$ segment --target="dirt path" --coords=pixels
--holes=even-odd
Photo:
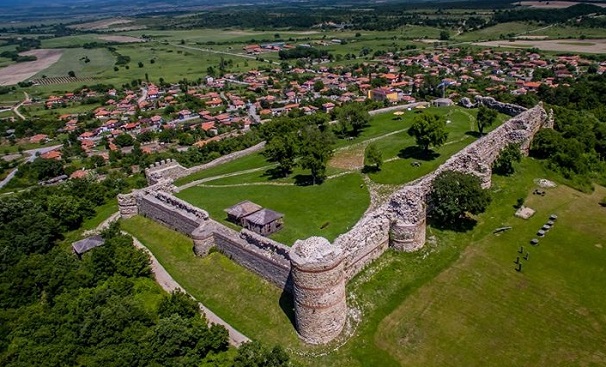
[[[265,170],[274,166],[275,165],[269,165],[261,167],[240,171],[209,177],[194,181],[191,182],[178,187],[177,192],[181,191],[188,188],[199,185],[206,182],[213,181],[219,179],[236,176],[255,172]]]
[[[157,282],[165,291],[170,292],[177,290],[180,290],[186,292],[172,277],[153,255],[137,238],[133,237],[133,245],[137,248],[147,252],[150,257],[152,271]],[[239,346],[242,344],[250,341],[250,339],[238,331],[233,327],[215,314],[201,303],[198,300],[198,303],[200,310],[205,316],[208,322],[212,324],[218,324],[224,326],[227,330],[229,334],[229,343],[234,346]]]
[[[31,100],[29,95],[25,92],[24,93],[25,99],[17,104],[12,108],[13,113],[14,113],[20,118],[23,120],[27,119],[25,117],[25,116],[20,113],[19,108],[25,103],[29,103]]]
[[[180,290],[187,293],[179,283],[173,279],[171,275],[166,270],[155,257],[152,252],[135,237],[128,233],[123,231],[123,232],[132,236],[133,240],[133,246],[146,252],[150,258],[150,264],[152,272],[156,281],[165,291],[170,292],[177,290]],[[210,324],[218,324],[224,326],[227,330],[229,334],[229,343],[234,346],[239,346],[242,344],[250,341],[250,339],[241,333],[210,310],[192,296],[198,303],[200,310],[204,315],[209,323]],[[96,231],[100,231],[108,227],[113,222],[120,218],[120,213],[116,212],[98,226]]]

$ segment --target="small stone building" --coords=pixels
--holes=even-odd
[[[269,209],[264,208],[243,218],[242,219],[242,227],[263,235],[269,235],[281,229],[283,225],[283,214]]]
[[[283,214],[263,207],[250,201],[244,201],[224,210],[227,214],[227,219],[232,222],[256,233],[266,236],[271,234],[281,229],[283,225]]]
[[[262,209],[262,206],[259,205],[250,201],[246,200],[239,203],[231,207],[224,210],[227,214],[227,219],[232,222],[241,226],[243,226],[242,219],[247,216],[256,212]]]
[[[439,98],[432,101],[432,104],[436,107],[446,107],[451,106],[454,104],[452,100],[448,98]]]

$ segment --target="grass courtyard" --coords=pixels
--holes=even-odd
[[[381,171],[369,174],[370,180],[381,184],[400,185],[420,177],[432,171],[461,149],[477,139],[475,123],[476,110],[468,110],[458,107],[444,108],[430,108],[425,111],[408,111],[397,118],[391,113],[374,116],[368,127],[354,140],[339,140],[336,145],[335,157],[328,164],[327,172],[328,178],[323,184],[315,186],[297,186],[298,179],[310,173],[298,168],[287,178],[274,179],[267,173],[274,165],[267,162],[259,152],[181,179],[176,182],[178,186],[200,180],[205,180],[178,193],[179,197],[208,211],[213,218],[231,226],[226,220],[225,209],[241,201],[250,200],[263,206],[285,214],[285,227],[270,237],[291,246],[295,240],[315,235],[323,236],[332,241],[340,234],[347,232],[357,221],[368,207],[370,202],[370,193],[363,181],[362,169],[365,149],[369,142],[373,141],[383,153],[384,164]],[[445,145],[434,150],[430,157],[419,155],[414,139],[406,133],[418,113],[433,113],[443,116],[447,121],[448,140]],[[499,114],[499,121],[490,128],[495,128],[508,117]],[[422,162],[418,168],[411,163]]]
[[[584,194],[563,186],[548,190],[545,197],[532,195],[536,178],[550,176],[537,161],[525,159],[514,176],[493,178],[493,201],[486,213],[479,216],[477,225],[472,231],[461,233],[428,229],[428,242],[423,250],[409,254],[389,251],[348,283],[348,305],[358,309],[363,316],[352,337],[341,346],[305,347],[297,340],[288,316],[281,306],[279,290],[216,253],[203,259],[192,256],[190,240],[143,218],[134,218],[124,222],[124,228],[145,243],[174,277],[189,291],[249,337],[286,346],[299,364],[313,366],[363,366],[558,365],[603,365],[606,361],[603,346],[606,317],[605,297],[602,286],[606,280],[605,264],[606,210],[597,204],[606,194],[606,189],[598,186],[593,194]],[[555,226],[536,247],[530,246],[529,241],[551,212],[560,216]],[[538,211],[527,221],[513,217],[515,200],[527,196],[526,204]],[[513,262],[521,245],[531,254],[521,273],[515,271]],[[513,229],[498,236],[492,233],[494,229],[506,225]]]

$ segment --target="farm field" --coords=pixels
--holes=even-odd
[[[38,60],[13,64],[12,64],[0,69],[0,86],[5,85],[13,85],[25,80],[33,76],[40,71],[44,70],[59,61],[64,51],[55,49],[37,49],[21,53],[23,55],[32,56],[36,56]]]
[[[589,53],[606,53],[606,39],[578,40],[537,40],[523,39],[525,40],[505,41],[494,41],[473,43],[475,45],[485,47],[521,48],[535,48],[547,51],[566,52]]]
[[[476,228],[471,232],[458,233],[428,228],[428,244],[419,252],[407,254],[388,251],[348,284],[348,303],[363,315],[351,338],[323,347],[304,346],[297,339],[288,318],[290,306],[284,306],[279,290],[216,253],[202,259],[191,254],[191,240],[138,216],[124,222],[123,227],[144,242],[182,285],[222,317],[249,336],[271,343],[280,342],[288,348],[297,362],[311,366],[386,366],[409,365],[437,366],[471,364],[478,361],[497,366],[533,361],[535,365],[569,365],[572,360],[603,365],[605,357],[601,349],[602,331],[606,325],[606,312],[601,284],[606,280],[603,265],[606,255],[603,250],[606,224],[605,210],[596,203],[606,194],[606,188],[599,187],[590,196],[563,186],[548,190],[545,197],[532,195],[536,178],[549,176],[539,162],[526,158],[512,177],[493,176],[493,201],[487,212],[479,216]],[[560,216],[554,228],[535,248],[527,242],[552,212]],[[527,196],[526,204],[538,211],[527,221],[513,217],[513,206],[518,198]],[[513,262],[521,244],[531,254],[521,274],[515,272]],[[491,231],[505,225],[513,226],[511,231],[495,236]],[[561,346],[548,355],[552,342]],[[230,279],[229,285],[217,280]],[[234,294],[242,295],[236,300]]]

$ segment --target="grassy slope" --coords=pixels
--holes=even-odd
[[[526,194],[530,190],[520,191],[533,176],[525,175],[523,183],[514,183],[503,180],[496,181],[497,200],[474,232],[443,237],[438,233],[438,239],[453,244],[472,242],[453,265],[407,299],[382,321],[374,338],[377,345],[386,350],[405,365],[439,366],[450,365],[603,365],[606,361],[603,344],[606,321],[603,287],[606,277],[604,266],[606,255],[603,249],[606,229],[606,212],[596,204],[606,191],[599,187],[593,195],[585,195],[566,187],[549,190],[546,197],[529,196],[526,204],[537,210],[536,216],[527,221],[512,217],[513,191]],[[552,212],[558,213],[559,218],[554,228],[535,248],[527,243]],[[530,254],[530,261],[524,261],[523,273],[515,273],[513,261],[521,244]],[[502,225],[511,225],[514,229],[499,236],[491,235],[491,230]]]
[[[248,336],[261,339],[269,343],[298,344],[298,339],[287,315],[279,305],[281,290],[236,264],[219,253],[213,253],[204,258],[195,257],[192,251],[192,243],[190,238],[169,229],[148,219],[138,216],[122,221],[122,228],[136,237],[146,245],[176,281],[184,287],[187,291],[221,317]]]

